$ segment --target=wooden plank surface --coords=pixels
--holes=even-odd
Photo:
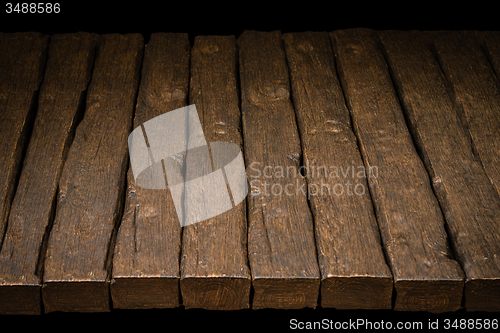
[[[246,200],[243,201],[228,211],[204,221],[183,227],[181,277],[180,283],[183,303],[186,308],[201,308],[215,310],[236,310],[250,307],[250,289],[251,283],[250,272],[247,261],[247,233]],[[241,114],[239,107],[239,91],[237,83],[237,60],[236,39],[232,36],[199,36],[195,38],[191,56],[190,104],[195,104],[197,108],[207,143],[220,141],[236,143],[242,151]],[[188,151],[186,160],[189,164],[190,156]],[[200,166],[188,164],[188,168]],[[218,190],[211,188],[210,192]]]
[[[419,147],[446,220],[448,232],[457,259],[461,264],[466,276],[464,295],[466,309],[472,311],[498,311],[500,294],[500,204],[497,194],[489,180],[481,163],[474,154],[467,128],[463,122],[450,94],[438,62],[431,52],[426,39],[417,33],[387,32],[381,36],[388,55],[388,60],[393,72],[393,77],[403,104],[414,137]]]
[[[245,31],[238,37],[242,108],[242,119],[246,167],[250,183],[250,192],[248,198],[248,253],[254,291],[252,307],[256,309],[261,308],[292,308],[315,307],[317,303],[320,281],[315,245],[312,215],[307,200],[306,183],[299,173],[301,151],[299,134],[291,101],[286,61],[281,43],[281,35],[279,31],[269,32]]]
[[[319,264],[321,271],[321,306],[342,309],[391,309],[393,283],[391,273],[386,263],[366,178],[378,170],[366,170],[363,163],[352,128],[350,117],[335,70],[333,54],[327,33],[307,33],[284,34],[285,51],[290,72],[293,101],[302,145],[303,163],[306,167],[307,183],[311,187],[310,204],[315,223],[315,234]]]
[[[496,190],[500,195],[500,92],[498,82],[486,56],[482,51],[480,35],[471,31],[462,31],[460,32],[435,32],[431,34],[437,59],[451,89],[454,100],[466,123],[472,140],[474,151],[479,157],[488,177]]]
[[[378,167],[378,176],[369,178],[370,188],[387,257],[393,274],[396,293],[394,310],[441,312],[452,311],[460,309],[463,289],[463,274],[458,263],[454,259],[448,242],[443,218],[438,201],[434,195],[426,170],[413,144],[411,136],[406,126],[404,117],[385,62],[377,46],[376,36],[373,31],[365,29],[352,29],[332,32],[331,36],[337,61],[339,74],[366,167]]]
[[[131,168],[128,169],[128,184],[123,218],[119,229],[113,263],[112,283],[110,287],[114,308],[165,308],[176,307],[180,305],[179,292],[179,261],[181,241],[181,229],[169,189],[153,190],[140,187],[136,185]],[[146,47],[134,123],[134,128],[166,112],[186,106],[188,93],[190,46],[187,34],[179,33],[154,33]]]
[[[58,183],[62,168],[78,122],[82,118],[86,90],[91,74],[97,35],[83,33],[51,36],[49,47],[47,64],[39,96],[38,109],[30,141],[27,150],[22,171],[10,212],[4,243],[0,253],[0,311],[4,313],[29,314],[42,314],[40,292],[46,241],[51,227]]]
[[[139,78],[143,47],[142,36],[137,34],[125,35],[111,34],[102,36],[97,52],[97,56],[87,97],[85,115],[78,127],[60,178],[57,206],[53,227],[50,235],[45,262],[42,295],[45,312],[59,311],[101,312],[110,310],[109,298],[109,281],[111,258],[114,247],[114,241],[122,210],[128,160],[127,138],[130,131]]]
[[[98,36],[85,33],[47,36],[37,33],[0,34],[0,313],[30,314],[58,311],[105,312],[112,308],[133,309],[184,307],[225,310],[274,308],[287,309],[322,306],[343,309],[390,309],[398,310],[444,312],[465,308],[469,311],[500,311],[500,186],[498,157],[500,153],[500,38],[498,32],[405,32],[352,29],[329,33],[291,33],[246,31],[236,40],[231,36],[198,36],[191,52],[187,33],[153,33],[142,60],[143,44],[140,34]],[[181,228],[170,191],[144,189],[136,185],[129,164],[127,138],[131,130],[160,115],[187,105],[196,104],[207,141],[233,142],[243,150],[250,188],[247,200],[219,216]],[[180,169],[189,167],[190,152],[181,155]],[[338,168],[327,174],[321,166]]]
[[[500,31],[487,31],[481,33],[480,38],[482,42],[481,44],[483,52],[485,53],[490,64],[496,76],[497,80],[500,78]]]
[[[1,149],[0,158],[0,249],[2,245],[11,204],[15,191],[19,172],[24,152],[36,112],[37,91],[42,80],[46,57],[46,52],[49,36],[38,33],[0,33],[0,145]]]

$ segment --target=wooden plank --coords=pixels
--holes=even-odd
[[[0,33],[0,145],[1,149],[0,160],[0,247],[1,249],[5,233],[10,207],[15,192],[18,175],[20,170],[24,151],[28,140],[36,110],[37,91],[42,80],[46,57],[46,50],[49,37],[38,33]]]
[[[242,108],[242,119],[245,155],[245,161],[251,189],[248,198],[248,253],[254,291],[252,307],[256,309],[261,308],[291,308],[316,307],[320,282],[320,275],[317,263],[312,216],[307,201],[306,183],[299,173],[301,151],[300,140],[290,96],[287,67],[279,31],[269,32],[245,31],[238,37]]]
[[[493,69],[498,80],[500,77],[500,31],[487,31],[481,33],[482,48],[486,55],[492,68]]]
[[[85,94],[91,74],[97,35],[84,33],[53,35],[49,45],[48,58],[43,83],[40,90],[37,114],[19,182],[10,212],[4,243],[0,253],[0,313],[42,314],[40,293],[43,260],[48,233],[51,227],[58,183],[62,168],[77,125],[83,113]]]
[[[388,59],[409,124],[430,175],[433,186],[446,220],[448,233],[457,259],[461,264],[466,276],[464,295],[466,309],[473,311],[498,311],[500,292],[500,205],[497,195],[480,162],[474,155],[469,136],[450,95],[438,63],[432,54],[425,38],[415,32],[406,34],[393,32],[382,34],[382,40],[387,51]]]
[[[152,190],[143,188],[136,185],[131,168],[128,169],[128,185],[124,213],[117,237],[117,242],[113,262],[113,274],[110,289],[114,308],[165,308],[176,307],[180,305],[179,294],[179,263],[181,240],[181,229],[169,190]],[[153,33],[146,47],[134,124],[134,129],[147,121],[166,112],[186,106],[189,81],[190,46],[187,34],[179,33]]]
[[[331,35],[334,46],[340,78],[353,121],[354,129],[358,139],[366,168],[378,166],[378,175],[368,179],[384,246],[393,275],[396,294],[394,310],[441,312],[452,311],[460,309],[463,291],[463,274],[458,263],[454,259],[448,243],[444,220],[437,200],[433,193],[427,172],[413,144],[411,136],[406,126],[404,117],[391,81],[387,66],[377,46],[376,36],[373,31],[366,29],[352,29],[333,32]]]
[[[307,183],[313,189],[310,198],[310,204],[315,223],[315,235],[319,264],[321,271],[321,306],[342,309],[391,309],[393,283],[391,273],[386,263],[366,178],[375,170],[366,170],[363,163],[352,128],[350,117],[336,73],[332,50],[327,32],[315,33],[288,33],[283,36],[291,80],[292,94],[303,151],[303,164],[306,165]]]
[[[460,32],[435,32],[431,34],[437,59],[448,83],[455,102],[464,119],[472,140],[474,152],[478,155],[488,177],[496,190],[500,195],[500,93],[498,82],[485,54],[481,51],[481,40],[479,35],[471,31],[464,31]]]
[[[128,160],[127,138],[131,128],[132,120],[143,50],[142,36],[138,34],[124,35],[111,34],[102,36],[97,52],[97,56],[87,96],[85,115],[78,127],[60,178],[57,206],[52,230],[50,234],[45,261],[42,294],[45,312],[62,311],[95,312],[109,311],[109,280],[111,259],[117,227],[121,217]]]
[[[230,210],[204,221],[186,226],[183,230],[181,272],[180,284],[184,307],[189,308],[200,308],[216,310],[233,310],[249,308],[251,279],[247,259],[247,234],[246,201],[245,199]],[[234,36],[197,36],[192,50],[191,67],[190,104],[195,104],[197,108],[207,143],[220,141],[236,143],[243,151],[237,79],[237,60],[236,41]],[[191,163],[190,154],[188,150],[187,157],[187,167],[200,167]],[[217,190],[210,188],[211,192]]]

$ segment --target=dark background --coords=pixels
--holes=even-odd
[[[36,31],[48,34],[83,31],[99,33],[143,33],[146,42],[152,32],[187,32],[191,38],[197,35],[239,35],[244,29],[265,31],[278,30],[284,32],[309,31],[329,31],[341,29],[361,27],[383,30],[387,29],[410,30],[500,30],[500,18],[497,10],[493,9],[492,4],[486,5],[479,2],[461,2],[467,5],[440,6],[436,3],[414,2],[403,2],[390,5],[377,4],[367,5],[357,2],[342,2],[330,1],[321,3],[309,1],[297,2],[283,2],[278,6],[271,6],[270,2],[262,4],[257,3],[233,2],[220,5],[210,2],[195,3],[191,1],[180,2],[166,1],[139,1],[115,3],[111,5],[102,1],[91,0],[83,2],[61,3],[61,12],[57,14],[5,14],[5,1],[0,10],[0,31],[6,32],[27,31]]]
[[[6,14],[4,1],[0,10],[0,32],[35,31],[50,34],[82,31],[100,33],[142,33],[147,44],[151,32],[184,32],[189,34],[191,39],[198,35],[238,35],[245,30],[294,32],[303,31],[326,31],[362,27],[378,30],[500,30],[500,17],[492,5],[485,5],[478,2],[467,2],[460,6],[456,2],[452,8],[440,6],[436,3],[408,2],[394,3],[390,6],[377,4],[368,7],[359,2],[340,5],[333,1],[318,4],[310,1],[282,3],[276,8],[268,3],[227,3],[223,5],[204,2],[201,6],[193,2],[177,3],[169,1],[153,1],[123,2],[111,4],[92,0],[83,2],[61,3],[61,12],[57,14],[24,14],[18,13]],[[399,320],[422,321],[425,328],[429,321],[439,319],[441,329],[445,319],[500,318],[498,313],[467,313],[463,311],[438,315],[427,313],[407,313],[388,311],[339,311],[331,309],[301,310],[250,310],[227,312],[175,309],[138,311],[116,310],[110,313],[94,314],[75,314],[53,313],[39,317],[1,317],[4,326],[9,319],[19,328],[31,323],[46,323],[49,329],[58,328],[72,329],[79,328],[91,328],[112,329],[141,327],[141,331],[155,330],[160,332],[215,328],[221,331],[283,331],[289,328],[290,319],[295,318],[302,321],[329,319],[337,321],[344,321],[362,319],[380,322],[390,321],[395,325]]]

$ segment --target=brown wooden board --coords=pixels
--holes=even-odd
[[[186,308],[200,308],[216,310],[232,310],[249,308],[251,279],[247,259],[247,233],[246,200],[244,200],[230,210],[204,221],[186,226],[183,230],[181,272],[181,288],[183,303]],[[197,36],[194,41],[191,58],[190,104],[194,104],[197,108],[207,143],[216,142],[231,142],[236,144],[243,150],[237,78],[237,58],[236,41],[234,36]],[[187,168],[199,168],[191,162],[189,150],[187,156]],[[211,192],[218,189],[210,188]]]
[[[436,56],[450,88],[455,102],[464,119],[472,140],[474,152],[478,155],[488,177],[496,190],[500,195],[500,92],[498,82],[486,56],[481,49],[481,40],[479,35],[472,31],[438,32],[431,34]]]
[[[482,49],[485,53],[490,64],[495,73],[497,80],[500,78],[500,31],[488,31],[480,33],[480,37]]]
[[[280,32],[276,31],[270,32],[244,31],[238,39],[241,88],[242,118],[245,158],[250,187],[248,201],[248,253],[254,291],[252,308],[296,308],[313,307],[317,305],[320,282],[320,276],[315,246],[312,215],[307,200],[306,182],[299,172],[301,151],[300,140],[293,108],[291,101],[287,67]]]
[[[179,263],[181,240],[181,229],[169,189],[150,190],[136,185],[131,168],[128,169],[128,185],[123,218],[118,232],[113,264],[112,282],[110,288],[114,308],[167,308],[176,307],[180,305],[179,292]],[[187,34],[181,33],[153,33],[146,47],[134,123],[134,129],[145,122],[166,112],[186,106],[188,93],[190,46]]]
[[[452,311],[460,309],[463,292],[463,273],[459,265],[454,259],[448,243],[444,220],[439,204],[434,194],[425,168],[413,144],[411,136],[406,126],[404,115],[393,87],[387,66],[377,46],[377,39],[373,31],[366,29],[349,29],[331,33],[340,79],[352,117],[354,129],[358,139],[366,168],[378,167],[378,176],[368,179],[384,246],[393,275],[396,294],[394,310],[441,312]]]
[[[126,179],[128,160],[127,138],[132,126],[132,119],[142,59],[143,45],[142,35],[136,34],[124,35],[110,34],[101,36],[91,82],[87,94],[85,115],[76,130],[75,137],[61,175],[54,223],[50,234],[44,268],[42,295],[45,312],[59,311],[98,312],[110,311],[109,282],[111,260],[117,228],[121,217]]]
[[[408,33],[387,32],[381,35],[397,89],[402,101],[409,125],[430,175],[433,186],[446,220],[448,232],[457,259],[461,264],[466,276],[464,295],[466,309],[472,311],[498,311],[500,294],[500,204],[496,193],[479,160],[474,154],[467,129],[462,120],[450,94],[443,74],[426,38],[416,32]]]
[[[350,117],[336,73],[333,55],[328,33],[289,33],[283,36],[290,74],[293,100],[301,139],[307,184],[311,187],[310,204],[315,223],[315,234],[321,277],[321,306],[342,309],[391,309],[393,283],[391,273],[386,263],[366,178],[378,170],[366,170],[363,163],[352,128]]]
[[[38,109],[30,141],[27,150],[22,171],[10,212],[5,239],[0,254],[0,312],[20,314],[42,314],[40,293],[43,262],[47,237],[51,227],[58,183],[62,168],[78,122],[83,114],[85,94],[92,70],[97,35],[86,33],[51,35],[45,73],[39,96]]]
[[[18,176],[21,168],[23,155],[29,136],[31,128],[36,112],[37,91],[42,80],[46,57],[46,50],[49,37],[38,33],[0,33],[0,248],[2,247],[7,221],[12,200],[14,196]]]

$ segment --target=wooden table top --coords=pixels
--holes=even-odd
[[[53,312],[108,312],[116,309],[197,308],[213,310],[326,308],[352,310],[385,310],[440,313],[459,311],[500,312],[500,32],[473,31],[395,31],[358,28],[323,32],[244,31],[240,36],[196,36],[191,43],[187,33],[153,33],[146,44],[141,34],[99,34],[82,32],[47,35],[40,33],[0,33],[0,314],[39,314]],[[170,188],[153,190],[137,186],[129,160],[128,134],[149,120],[187,105],[195,105],[207,142],[233,142],[242,150],[248,184],[248,197],[226,212],[189,226],[180,226]],[[184,155],[179,168],[188,165]]]

